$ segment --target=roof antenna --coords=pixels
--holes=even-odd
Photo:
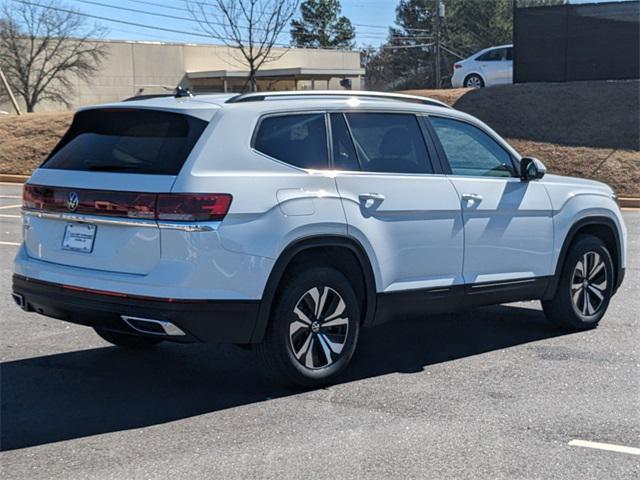
[[[176,87],[175,99],[176,98],[192,97],[193,96],[189,89],[188,88],[184,88],[180,85]]]

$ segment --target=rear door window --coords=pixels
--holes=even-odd
[[[411,114],[379,113],[348,113],[345,114],[353,139],[362,171],[372,172],[397,173],[433,173],[433,171],[424,138],[417,118]]]
[[[206,126],[207,122],[188,115],[161,111],[137,109],[97,109],[77,112],[70,128],[41,167],[47,169],[53,169],[151,174],[177,175]]]
[[[254,141],[254,148],[260,152],[283,162],[300,168],[311,169],[328,169],[328,156],[326,127],[324,114],[291,114],[266,117],[260,123]]]

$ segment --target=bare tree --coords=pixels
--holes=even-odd
[[[2,6],[0,22],[0,63],[14,92],[24,100],[28,112],[33,112],[36,105],[40,102],[46,100],[63,103],[69,107],[69,96],[73,89],[72,75],[87,80],[96,72],[106,55],[105,46],[94,41],[103,37],[104,29],[98,26],[88,24],[86,19],[73,10],[61,7],[55,0],[48,0],[37,3],[7,2]]]
[[[250,86],[251,91],[257,91],[256,74],[263,65],[281,58],[287,50],[277,52],[273,50],[282,31],[287,28],[291,19],[298,9],[300,0],[187,0],[188,8],[193,18],[197,21],[204,32],[223,43],[237,52],[241,63],[248,67],[249,71],[247,82]]]

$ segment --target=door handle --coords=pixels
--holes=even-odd
[[[372,200],[383,201],[385,197],[381,194],[377,193],[363,193],[359,195],[360,202],[361,201]]]
[[[468,201],[472,201],[481,202],[483,199],[482,195],[474,193],[465,193],[463,194],[462,195],[462,199]]]
[[[363,193],[359,195],[359,199],[361,203],[364,203],[364,206],[367,208],[373,207],[375,203],[379,203],[383,201],[385,197],[381,194],[377,193]]]

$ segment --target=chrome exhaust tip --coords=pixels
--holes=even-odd
[[[174,324],[168,321],[121,315],[122,320],[131,328],[141,333],[154,335],[167,336],[184,336],[187,334]]]
[[[13,292],[15,293],[12,293],[12,297],[16,305],[20,307],[21,309],[26,310],[26,305],[24,297],[22,294],[17,293]]]

